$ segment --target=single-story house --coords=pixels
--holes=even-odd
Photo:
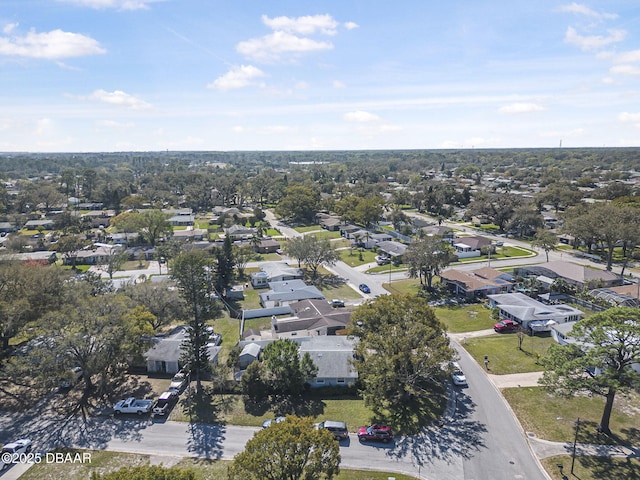
[[[452,244],[455,250],[454,254],[459,258],[469,258],[481,256],[482,252],[481,253],[482,248],[491,244],[491,240],[487,238],[479,236],[470,236],[466,237],[461,237],[453,240]]]
[[[439,225],[432,225],[421,228],[421,230],[425,235],[430,236],[437,236],[450,243],[453,243],[455,236],[454,231],[450,227]]]
[[[98,244],[94,244],[94,248],[81,250],[75,253],[75,263],[78,265],[95,265],[106,264],[112,251],[122,249],[122,246],[118,245]],[[74,262],[72,259],[63,256],[63,264],[70,265]]]
[[[203,241],[208,234],[208,231],[205,229],[193,229],[189,230],[177,230],[173,232],[172,237],[177,240],[190,241]]]
[[[336,335],[337,331],[346,329],[350,321],[351,314],[351,310],[333,308],[326,300],[308,299],[289,304],[294,314],[294,316],[283,318],[272,317],[272,331],[274,338],[280,338]]]
[[[134,232],[132,233],[112,233],[107,236],[107,240],[111,241],[114,244],[122,245],[126,245],[131,242],[132,243],[136,241],[139,237],[139,233]]]
[[[193,226],[195,223],[195,216],[192,214],[180,214],[172,216],[167,221],[173,226]]]
[[[324,295],[317,287],[308,285],[303,281],[299,279],[295,279],[281,282],[269,282],[270,290],[259,294],[261,305],[265,308],[287,305],[297,301],[309,299],[325,299]]]
[[[445,283],[449,289],[454,294],[471,298],[476,297],[483,297],[491,294],[508,293],[512,291],[514,279],[512,275],[489,267],[486,267],[471,271],[464,271],[453,269],[444,270],[439,276]]]
[[[0,232],[2,232],[7,233],[16,231],[18,229],[17,227],[14,223],[8,222],[0,222]]]
[[[228,228],[224,229],[227,236],[233,241],[238,240],[242,240],[247,239],[257,234],[257,230],[258,229],[235,224]]]
[[[310,381],[311,388],[329,386],[349,386],[354,384],[358,377],[358,373],[355,369],[352,363],[356,341],[353,337],[341,336],[317,336],[300,339],[300,346],[299,355],[302,356],[307,352],[314,363],[318,368],[318,372],[315,378]]]
[[[314,363],[318,368],[317,376],[309,381],[312,388],[327,386],[350,386],[358,379],[358,373],[353,367],[352,360],[357,339],[345,336],[314,336],[312,337],[294,337],[290,339],[300,345],[299,355],[309,354]],[[248,363],[239,361],[240,368],[244,368],[259,357],[259,352],[273,340],[243,341],[238,343],[243,348],[239,359],[243,358],[242,354],[248,346],[251,350],[247,355]]]
[[[267,273],[263,271],[257,272],[250,272],[250,280],[253,288],[269,288],[269,279]]]
[[[258,360],[260,353],[262,349],[261,345],[251,342],[244,345],[239,355],[238,364],[241,369],[246,369],[247,366],[253,362]]]
[[[291,267],[287,262],[268,262],[261,265],[260,270],[266,274],[269,282],[279,282],[304,278],[304,272],[301,268]]]
[[[586,266],[564,261],[551,261],[551,262],[519,267],[515,267],[515,275],[526,277],[546,277],[554,280],[559,278],[581,290],[590,285],[601,288],[623,285],[623,279],[618,275],[612,272],[608,271],[591,268]]]
[[[255,252],[265,254],[268,253],[273,253],[280,249],[281,247],[280,243],[268,237],[263,237],[259,243],[255,248]]]
[[[382,241],[377,244],[378,252],[384,254],[389,257],[393,259],[400,260],[406,251],[408,245],[395,241]]]
[[[343,222],[340,217],[336,216],[327,216],[320,219],[320,225],[325,229],[331,231],[338,231]]]
[[[564,304],[548,305],[540,302],[521,293],[506,293],[502,294],[488,295],[489,303],[490,307],[498,307],[500,319],[510,319],[522,325],[525,329],[530,327],[531,322],[544,322],[553,321],[558,324],[580,320],[583,314],[580,310]]]
[[[30,220],[25,223],[24,228],[31,230],[37,230],[38,228],[42,228],[46,230],[50,230],[53,229],[54,221],[49,219],[42,219],[40,220]]]
[[[183,351],[183,343],[187,337],[187,326],[176,327],[168,336],[156,336],[152,338],[153,346],[143,354],[146,360],[147,370],[150,373],[174,374],[180,369],[181,365],[180,361]],[[217,364],[219,353],[223,347],[215,346],[213,343],[207,346],[209,354],[210,362],[213,365]]]
[[[357,231],[361,230],[361,228],[355,225],[351,224],[346,224],[348,225],[340,225],[339,229],[341,236],[346,237],[344,238],[349,238],[349,235]]]

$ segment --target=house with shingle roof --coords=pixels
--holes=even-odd
[[[499,314],[501,319],[510,319],[520,324],[524,329],[529,328],[532,322],[554,322],[558,324],[580,320],[583,314],[580,310],[564,304],[548,305],[538,301],[521,293],[508,293],[502,294],[488,295],[489,303],[490,307],[499,309]]]
[[[601,288],[622,285],[624,280],[618,275],[612,272],[593,268],[583,265],[562,261],[554,261],[539,264],[519,267],[515,268],[515,275],[526,277],[544,277],[554,280],[559,278],[579,289],[582,289],[591,285],[596,286]]]
[[[484,297],[488,295],[502,293],[507,293],[511,292],[514,282],[513,276],[505,272],[488,267],[484,267],[473,271],[464,271],[453,269],[444,270],[440,275],[441,280],[445,283],[450,291],[456,295],[463,296],[470,298],[477,297]]]

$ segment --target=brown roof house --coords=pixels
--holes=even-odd
[[[485,267],[472,271],[463,271],[454,269],[450,269],[442,272],[440,276],[442,281],[446,284],[449,290],[456,295],[464,296],[469,298],[476,297],[484,297],[491,294],[508,293],[512,291],[514,278],[509,274],[489,267]]]

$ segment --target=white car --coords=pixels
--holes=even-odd
[[[451,378],[454,385],[458,386],[462,386],[467,385],[466,377],[462,370],[457,362],[450,362],[449,366],[451,370]]]
[[[186,388],[189,382],[188,377],[183,371],[178,371],[171,380],[171,382],[169,386],[169,390],[176,390],[179,394]]]
[[[7,454],[16,455],[27,453],[31,450],[32,446],[32,441],[29,439],[19,439],[15,441],[4,445],[2,449],[2,454]],[[0,471],[7,467],[8,463],[2,460],[6,457],[2,455],[0,457]]]

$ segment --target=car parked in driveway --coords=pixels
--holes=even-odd
[[[369,286],[363,283],[362,282],[359,286],[359,290],[367,294],[371,293]]]
[[[167,414],[176,402],[178,397],[178,392],[175,390],[169,390],[162,393],[157,400],[153,406],[152,413],[154,415],[163,416]]]
[[[511,332],[517,330],[519,324],[511,320],[507,319],[503,320],[502,320],[494,325],[494,331],[495,331],[499,333]]]
[[[188,384],[188,375],[182,371],[178,371],[171,380],[171,382],[169,386],[169,390],[174,390],[180,393],[185,389]]]
[[[389,426],[373,424],[368,426],[363,426],[358,429],[357,436],[360,441],[380,441],[384,443],[387,443],[393,440],[393,434]]]
[[[286,421],[286,417],[282,416],[280,416],[273,419],[268,419],[263,422],[262,427],[263,429],[268,427],[274,424],[279,423]]]

